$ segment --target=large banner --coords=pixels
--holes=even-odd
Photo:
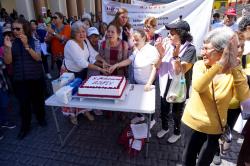
[[[202,44],[204,36],[205,36],[209,29],[210,23],[211,13],[213,4],[213,0],[178,0],[171,3],[166,4],[154,5],[137,5],[121,3],[113,1],[106,0],[102,0],[102,13],[103,21],[107,23],[111,22],[113,19],[115,14],[119,8],[125,8],[128,10],[129,20],[132,25],[134,29],[139,28],[143,28],[144,20],[148,17],[152,16],[158,18],[158,23],[157,32],[164,36],[166,36],[168,32],[165,29],[164,25],[178,20],[181,15],[182,19],[186,21],[190,24],[191,32],[194,38],[193,42],[195,45],[198,51]]]

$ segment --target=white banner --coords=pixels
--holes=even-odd
[[[148,3],[143,1],[137,0],[131,0],[131,4],[134,5],[152,5],[152,3]]]
[[[104,22],[108,23],[112,21],[116,12],[120,8],[126,8],[128,11],[129,20],[132,25],[134,29],[139,28],[143,28],[143,24],[145,19],[150,16],[156,17],[158,19],[158,23],[157,32],[164,36],[168,35],[165,29],[164,25],[175,21],[179,19],[179,16],[182,16],[183,20],[187,21],[190,25],[191,31],[191,35],[192,33],[194,39],[193,42],[198,52],[203,42],[203,39],[209,29],[212,8],[213,4],[213,0],[178,0],[171,3],[158,5],[149,5],[151,6],[146,5],[140,6],[142,5],[134,5],[122,3],[106,0],[102,0],[102,16]]]

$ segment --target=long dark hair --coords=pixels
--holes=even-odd
[[[179,35],[181,42],[181,44],[184,44],[186,41],[191,42],[193,41],[193,37],[192,36],[188,31],[181,29],[175,29],[177,34]]]
[[[31,26],[30,22],[25,19],[21,18],[18,18],[18,19],[13,22],[13,23],[17,23],[22,25],[24,33],[27,37],[28,39],[32,37],[32,33]]]

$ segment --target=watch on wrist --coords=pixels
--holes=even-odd
[[[56,32],[53,32],[53,36],[57,35],[56,34]]]

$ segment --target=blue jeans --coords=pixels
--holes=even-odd
[[[4,123],[8,121],[8,110],[7,112],[9,101],[9,96],[7,91],[2,91],[4,90],[0,89],[0,123]]]

